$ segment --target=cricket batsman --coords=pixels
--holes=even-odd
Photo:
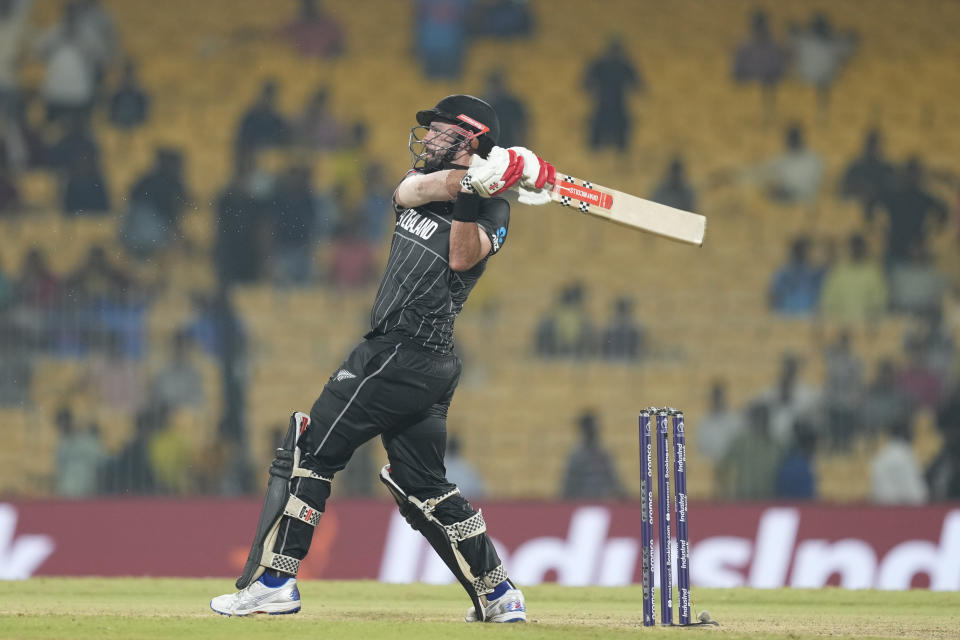
[[[216,613],[233,616],[297,613],[302,607],[295,577],[326,506],[335,474],[343,469],[358,446],[379,435],[390,461],[379,474],[409,525],[423,535],[464,588],[472,601],[466,621],[525,622],[526,614],[523,594],[511,581],[488,536],[485,519],[445,477],[446,415],[461,373],[461,361],[454,353],[453,324],[491,257],[501,250],[508,234],[510,206],[499,194],[516,184],[523,204],[545,204],[555,180],[555,169],[526,148],[498,148],[499,122],[492,106],[468,94],[443,98],[435,107],[419,111],[408,142],[414,165],[394,191],[395,227],[386,268],[370,312],[370,331],[328,380],[309,414],[293,412],[288,433],[271,466],[269,484],[250,554],[235,592],[213,598],[209,604]]]

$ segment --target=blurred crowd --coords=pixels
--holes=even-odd
[[[377,261],[392,226],[390,197],[396,179],[369,147],[371,124],[334,107],[336,86],[319,81],[299,109],[285,109],[283,82],[261,76],[231,99],[249,100],[227,149],[231,174],[210,199],[197,194],[198,175],[185,148],[158,144],[153,159],[129,184],[116,184],[123,153],[108,158],[103,140],[109,135],[123,149],[138,139],[164,101],[123,45],[138,34],[122,32],[108,2],[66,0],[53,23],[35,25],[35,0],[0,0],[0,220],[12,226],[45,216],[99,222],[113,229],[109,241],[91,246],[82,261],[65,273],[51,268],[51,257],[35,246],[0,258],[0,409],[31,406],[35,364],[40,357],[82,363],[58,395],[55,488],[60,494],[242,492],[250,487],[244,436],[243,398],[249,347],[247,330],[230,301],[233,287],[264,283],[282,290],[317,286],[340,292],[365,291],[379,277]],[[880,128],[866,132],[861,154],[846,159],[838,184],[827,184],[827,152],[808,145],[808,130],[798,121],[777,132],[779,87],[790,78],[811,89],[819,124],[830,121],[833,88],[870,34],[839,28],[823,11],[779,27],[764,10],[751,13],[743,40],[730,54],[730,86],[759,85],[765,134],[784,148],[749,165],[715,169],[705,180],[694,182],[680,153],[672,157],[644,195],[669,206],[695,211],[707,192],[733,184],[756,190],[765,201],[809,211],[825,196],[848,200],[862,209],[862,229],[842,239],[804,233],[793,239],[765,294],[770,313],[857,328],[894,316],[910,319],[901,347],[868,372],[851,329],[823,339],[823,385],[814,389],[801,383],[804,356],[784,353],[780,375],[740,409],[727,403],[727,380],[716,381],[698,432],[698,449],[715,467],[717,496],[739,499],[817,497],[816,460],[823,451],[850,451],[869,441],[875,449],[873,494],[881,503],[960,498],[960,401],[955,323],[945,304],[958,286],[955,264],[939,264],[931,245],[955,224],[957,177],[920,156],[888,157]],[[629,290],[610,299],[604,318],[594,318],[584,282],[564,283],[528,338],[534,357],[550,361],[595,361],[640,366],[664,358],[672,345],[658,344],[643,321],[645,310]],[[481,41],[525,41],[537,32],[536,10],[525,0],[416,0],[410,50],[425,79],[453,83],[462,78],[470,47]],[[599,49],[584,53],[578,90],[587,100],[582,151],[629,155],[639,123],[633,107],[655,90],[621,36],[610,35]],[[275,27],[234,34],[245,42],[270,41],[319,64],[348,56],[357,48],[329,2],[301,0],[291,15],[277,15]],[[599,414],[589,411],[571,418],[579,432],[557,494],[571,498],[618,498],[627,494],[601,441]],[[187,260],[207,263],[215,278],[182,292],[191,312],[163,344],[151,344],[146,326],[153,303],[171,292],[170,264]],[[480,92],[500,113],[503,146],[531,144],[530,106],[511,87],[521,76],[492,64]],[[209,408],[218,389],[225,412],[215,418],[223,441],[198,450],[178,424],[178,411]],[[81,396],[129,420],[129,440],[108,448],[100,425],[71,406]],[[915,459],[910,445],[918,415],[932,415],[943,447],[926,469]],[[448,470],[477,495],[485,494],[484,478],[457,437],[450,439]],[[211,248],[197,246],[185,229],[190,215],[213,212]],[[55,185],[53,202],[34,198],[31,177],[41,175]],[[346,493],[363,496],[371,490],[358,471]],[[220,381],[215,390],[203,371],[211,362]],[[22,71],[40,69],[33,81]]]

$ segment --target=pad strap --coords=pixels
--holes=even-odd
[[[264,559],[266,562],[263,566],[285,573],[295,576],[297,575],[301,561],[292,557],[267,551],[264,554]]]
[[[473,583],[478,596],[482,596],[493,591],[495,587],[507,579],[507,574],[501,563],[494,569],[475,579]]]
[[[321,475],[311,470],[298,466],[293,469],[292,477],[299,477],[320,480],[332,484],[332,479]]]
[[[451,543],[457,543],[486,532],[486,528],[485,521],[480,510],[477,513],[463,521],[443,526]]]
[[[449,492],[438,497],[427,499],[423,501],[418,500],[412,496],[407,497],[422,510],[424,514],[429,516],[436,508],[440,503],[449,498],[460,493],[459,488],[455,488]]]
[[[316,528],[321,518],[323,512],[312,507],[302,500],[294,495],[290,495],[287,502],[284,510],[284,514],[290,517],[295,518]]]

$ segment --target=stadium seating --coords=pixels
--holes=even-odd
[[[318,85],[330,86],[333,110],[346,121],[363,120],[371,126],[368,152],[397,176],[407,167],[406,138],[413,112],[452,92],[480,92],[491,66],[507,66],[510,86],[527,102],[533,118],[533,146],[562,170],[641,195],[648,194],[674,153],[684,154],[710,224],[703,249],[674,246],[561,211],[515,207],[506,249],[495,261],[457,326],[467,370],[450,415],[450,426],[497,496],[556,496],[567,454],[576,441],[575,416],[586,407],[599,411],[604,436],[628,490],[638,493],[636,417],[644,403],[670,404],[686,409],[693,442],[712,379],[725,378],[738,407],[772,384],[783,352],[804,354],[806,382],[820,384],[824,338],[838,328],[774,317],[766,309],[765,288],[794,234],[804,232],[839,243],[862,224],[860,210],[832,195],[843,164],[858,150],[864,130],[882,124],[891,154],[898,159],[920,151],[936,167],[960,171],[960,136],[956,78],[958,5],[921,1],[827,2],[606,0],[601,8],[560,0],[531,2],[538,29],[530,41],[473,43],[462,84],[426,80],[409,52],[413,2],[325,2],[347,29],[348,54],[335,61],[303,60],[271,33],[296,9],[294,1],[210,0],[189,5],[189,16],[147,0],[113,0],[107,3],[156,103],[147,128],[132,134],[116,133],[98,116],[97,123],[114,202],[122,203],[131,183],[151,163],[155,144],[180,146],[185,152],[188,181],[197,205],[184,222],[186,233],[202,253],[165,264],[169,288],[151,309],[147,333],[155,351],[190,316],[189,293],[214,286],[208,258],[214,225],[211,203],[228,176],[236,122],[265,77],[279,79],[283,109],[297,112]],[[318,287],[285,293],[262,283],[237,290],[234,301],[251,340],[247,409],[251,448],[261,469],[270,453],[272,430],[294,409],[307,410],[328,376],[363,332],[373,289],[341,294]],[[787,23],[826,9],[837,26],[859,31],[861,47],[836,84],[829,121],[819,122],[811,89],[790,80],[779,90],[777,124],[763,127],[759,93],[730,83],[729,55],[744,34],[749,14],[756,5],[768,9],[781,36]],[[538,361],[532,357],[532,332],[562,285],[574,279],[587,283],[589,311],[602,322],[614,298],[630,294],[658,355],[639,365]],[[581,85],[584,66],[617,33],[645,74],[650,91],[631,102],[637,119],[629,158],[585,152],[585,123],[591,103]],[[783,125],[795,119],[807,124],[809,144],[824,155],[828,170],[823,196],[813,211],[772,205],[747,187],[705,188],[713,171],[750,164],[780,149]],[[30,246],[42,246],[59,273],[72,269],[94,243],[115,250],[117,216],[71,222],[52,212],[1,224],[0,259],[11,270]],[[51,456],[56,439],[50,418],[76,364],[37,362],[32,409],[4,410],[0,420],[17,438],[34,437],[44,456]],[[823,496],[833,500],[865,500],[869,490],[868,460],[875,443],[847,455],[823,454],[817,462]],[[853,327],[855,347],[871,371],[879,358],[898,353],[905,322],[894,317],[871,327]],[[204,377],[211,403],[200,412],[179,414],[175,423],[199,445],[211,437],[221,400],[215,362],[207,358]],[[710,467],[691,446],[690,492],[696,499],[714,496]],[[27,491],[22,479],[27,462],[5,453],[0,466],[0,493]],[[56,206],[56,187],[45,174],[28,174],[23,185],[30,201]],[[107,446],[115,450],[130,433],[130,416],[99,415]],[[916,449],[928,459],[938,444],[929,416],[922,418]],[[39,21],[54,19],[59,2],[38,2]],[[916,93],[910,101],[889,99],[907,80]],[[939,239],[934,248],[944,260],[956,247]],[[321,157],[317,174],[321,184],[329,184]],[[40,78],[35,64],[26,77]]]

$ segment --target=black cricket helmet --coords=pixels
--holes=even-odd
[[[465,144],[469,144],[474,139],[478,139],[477,153],[484,158],[498,141],[500,132],[499,120],[493,107],[485,101],[470,95],[457,94],[443,98],[434,108],[417,111],[416,118],[419,125],[411,130],[409,145],[414,167],[442,168],[451,161]],[[436,138],[431,143],[431,148],[427,149],[423,141],[431,122],[440,121],[454,125],[443,138]]]

